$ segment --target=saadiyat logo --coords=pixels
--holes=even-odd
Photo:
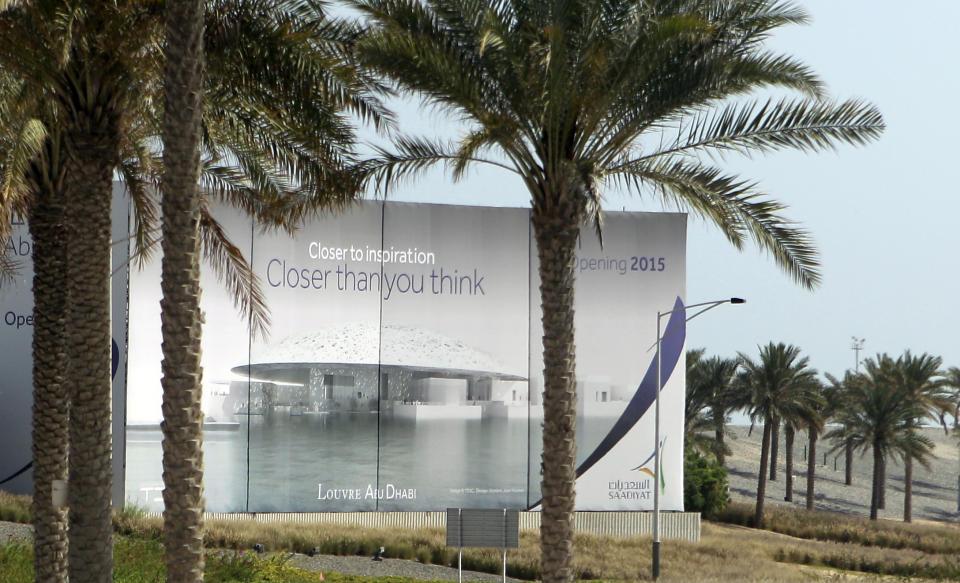
[[[652,479],[656,479],[658,473],[660,476],[660,487],[661,491],[666,491],[666,486],[663,469],[663,464],[666,436],[661,439],[660,446],[660,465],[659,472],[652,470],[648,466],[654,466],[655,462],[656,451],[651,452],[645,460],[637,466],[631,469],[631,471],[637,471],[649,475]]]

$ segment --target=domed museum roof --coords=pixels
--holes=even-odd
[[[450,372],[484,373],[502,379],[522,380],[523,377],[502,373],[503,367],[495,358],[460,341],[435,332],[414,327],[388,324],[383,326],[368,322],[356,322],[325,327],[315,331],[293,335],[254,351],[251,355],[251,365],[257,369],[258,365],[301,364],[376,365],[421,370],[444,370]],[[237,373],[246,367],[235,367]]]

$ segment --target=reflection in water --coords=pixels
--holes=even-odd
[[[494,418],[415,420],[364,412],[292,415],[277,413],[241,418],[237,431],[207,431],[204,438],[205,496],[209,512],[308,512],[368,510],[441,510],[448,507],[493,508],[525,508],[539,497],[539,420]],[[157,430],[127,430],[126,500],[155,511],[162,511],[161,433]],[[583,423],[581,419],[578,441],[580,458],[609,430],[609,421]]]

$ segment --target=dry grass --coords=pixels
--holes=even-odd
[[[30,496],[13,494],[0,490],[0,521],[27,523],[32,522],[32,509],[31,511],[32,500]]]
[[[806,539],[856,544],[893,549],[911,549],[927,553],[960,555],[960,526],[954,524],[925,522],[919,523],[905,523],[898,521],[882,520],[872,521],[860,516],[819,511],[810,512],[772,504],[765,513],[766,530]],[[735,501],[716,518],[722,522],[747,526],[752,526],[754,505]]]
[[[909,524],[887,521],[872,522],[853,516],[820,512],[810,513],[788,508],[772,508],[768,518],[772,531],[761,531],[734,524],[704,522],[701,543],[667,540],[662,543],[662,579],[665,583],[694,581],[715,582],[888,581],[925,577],[932,580],[960,580],[960,528],[950,525]],[[370,555],[381,546],[387,547],[387,556],[437,564],[456,565],[456,550],[445,546],[444,529],[381,529],[317,523],[260,522],[244,519],[208,521],[205,536],[208,548],[249,549],[258,542],[269,550],[303,552],[317,547],[324,554]],[[638,581],[650,579],[651,537],[616,538],[582,534],[575,536],[575,568],[580,580]],[[539,577],[539,537],[537,531],[522,531],[520,548],[508,552],[508,573],[517,578],[532,580]],[[162,519],[134,509],[118,513],[114,522],[118,532],[144,539],[159,539],[162,534]],[[500,557],[498,550],[464,549],[464,568],[499,573]],[[29,498],[0,494],[0,512],[21,513],[29,510]],[[734,505],[725,517],[734,521],[750,515],[749,505]]]
[[[705,522],[701,543],[667,540],[662,543],[662,582],[734,582],[881,581],[885,574],[904,578],[924,576],[944,580],[957,580],[960,575],[960,563],[953,552],[926,553],[907,547],[867,546],[855,543],[811,540],[729,524]],[[264,544],[268,550],[304,552],[317,546],[325,554],[370,555],[381,546],[386,546],[388,556],[437,564],[456,565],[455,549],[447,548],[443,529],[381,529],[336,525],[229,520],[207,522],[206,541],[209,548],[249,549],[256,543]],[[581,534],[575,537],[575,567],[579,580],[638,581],[650,579],[651,537],[618,538]],[[521,532],[521,548],[508,552],[508,575],[524,579],[536,579],[539,575],[539,535],[534,531]],[[501,556],[497,550],[466,549],[464,553],[464,568],[499,573]],[[160,536],[160,518],[143,515],[126,517],[122,531],[147,536]],[[871,526],[898,531],[890,525],[863,525],[866,532]],[[925,526],[913,525],[910,529],[920,532]],[[841,525],[840,534],[849,526]]]

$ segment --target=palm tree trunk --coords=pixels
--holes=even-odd
[[[770,444],[770,451],[769,480],[774,481],[776,480],[778,456],[779,444],[779,438],[780,420],[775,418],[771,431]]]
[[[813,428],[808,428],[809,455],[807,461],[807,480],[806,503],[806,510],[814,510],[814,497],[816,458],[816,446],[818,438],[817,432]]]
[[[727,461],[727,445],[724,439],[726,436],[726,429],[722,421],[717,424],[714,432],[716,437],[717,462],[722,466]]]
[[[764,425],[761,446],[761,456],[758,477],[757,497],[754,520],[754,528],[763,528],[764,524],[764,507],[766,484],[766,476],[768,465],[768,458],[770,451],[772,428],[772,420],[766,419]]]
[[[542,523],[541,530],[543,583],[565,583],[573,580],[573,531],[572,522],[574,502],[576,439],[576,403],[574,327],[574,253],[583,212],[571,202],[562,201],[551,205],[534,203],[532,217],[540,264],[544,359],[542,490]]]
[[[908,454],[905,460],[905,474],[904,507],[903,522],[912,522],[912,489],[913,467],[913,458]]]
[[[847,441],[845,445],[845,485],[852,485],[853,463],[854,454],[852,442]]]
[[[110,131],[102,127],[104,120],[98,115],[88,115],[81,110],[66,135],[70,184],[66,210],[72,235],[68,247],[67,260],[70,300],[67,329],[70,392],[69,455],[69,580],[86,583],[111,583],[113,568],[112,506],[111,375],[111,311],[110,307],[112,179],[117,147],[111,147]]]
[[[795,432],[793,425],[787,424],[785,428],[785,501],[792,502],[793,494],[793,451]]]
[[[874,460],[870,515],[870,520],[877,520],[879,507],[880,485],[882,477],[882,472],[883,458],[882,451],[878,444],[874,442],[873,447],[873,456]]]
[[[63,179],[59,157],[61,150],[59,140],[51,136],[44,145],[40,160],[32,166],[30,176],[34,201],[28,225],[34,243],[33,260],[34,321],[32,346],[33,356],[33,484],[34,564],[35,580],[39,583],[67,582],[67,511],[65,505],[54,503],[53,494],[54,481],[66,483],[68,458],[68,428],[69,400],[64,388],[67,366],[66,342],[64,331],[66,327],[67,289],[62,280],[66,266],[67,236],[65,225],[63,191],[57,187]]]
[[[878,494],[878,509],[885,509],[886,493],[886,487],[887,461],[885,456],[881,457],[879,489]]]
[[[164,172],[162,205],[163,223],[162,298],[161,302],[163,417],[164,522],[165,556],[168,581],[177,583],[202,582],[204,565],[203,548],[203,474],[200,346],[202,319],[199,302],[199,200],[198,196],[201,96],[203,3],[197,0],[172,0],[167,3],[167,55],[165,85],[166,103],[163,128]]]

